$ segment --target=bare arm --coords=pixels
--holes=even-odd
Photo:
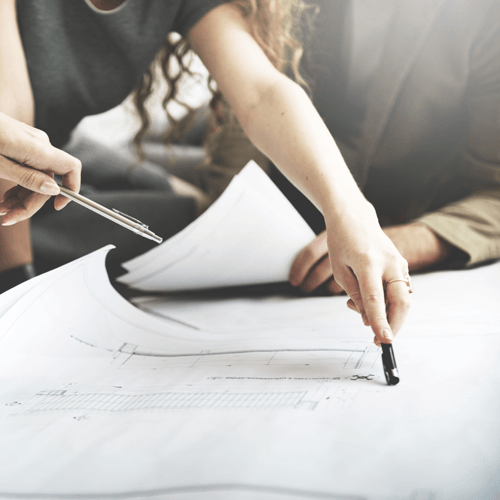
[[[0,4],[0,86],[0,111],[12,117],[29,125],[34,125],[34,102],[25,58],[17,23],[15,0],[3,0]]]
[[[17,27],[15,0],[4,0],[0,5],[0,110],[13,117],[28,124],[34,123],[33,99],[19,34]],[[0,271],[16,267],[31,262],[32,258],[28,223],[26,222],[14,228],[6,228],[0,227]],[[5,180],[3,175],[0,175],[0,201],[3,200],[6,191],[16,185],[12,181]]]
[[[245,132],[255,146],[265,153],[287,176],[296,185],[323,211],[331,204],[333,194],[340,205],[343,199],[352,198],[354,202],[368,204],[357,187],[330,133],[303,90],[274,67],[253,38],[246,23],[235,6],[225,4],[211,11],[192,29],[189,39],[194,50],[198,53],[217,82],[219,87],[232,107]]]
[[[246,21],[234,5],[225,4],[213,10],[198,22],[190,32],[189,41],[214,77],[251,141],[279,167],[282,171],[322,211],[326,222],[331,265],[337,280],[355,302],[359,310],[365,312],[377,338],[385,342],[391,342],[393,334],[390,325],[397,331],[403,322],[410,305],[405,283],[396,283],[387,289],[387,304],[385,303],[384,282],[403,277],[407,270],[407,264],[381,229],[374,210],[360,192],[333,139],[307,96],[302,89],[274,68],[250,33]]]

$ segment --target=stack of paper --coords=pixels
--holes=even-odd
[[[287,281],[291,265],[298,252],[314,239],[314,233],[294,208],[256,163],[252,161],[235,177],[220,198],[201,216],[185,229],[158,247],[122,265],[130,272],[118,280],[136,289],[150,291],[169,291],[270,283]]]
[[[157,314],[143,313],[120,297],[108,282],[104,262],[108,247],[0,295],[0,499],[40,499],[273,500],[294,499],[371,500],[495,500],[500,488],[500,398],[500,337],[498,304],[500,300],[500,264],[473,270],[416,276],[413,313],[394,345],[402,382],[393,388],[385,384],[379,352],[357,314],[345,308],[345,297],[317,298],[240,296],[207,294],[146,300],[140,305]]]

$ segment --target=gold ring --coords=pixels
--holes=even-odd
[[[407,284],[408,290],[409,293],[413,293],[411,278],[409,274],[406,274],[405,278],[403,279],[393,279],[387,282],[386,285],[386,286],[392,283],[397,282],[403,282]]]

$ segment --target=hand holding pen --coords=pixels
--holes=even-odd
[[[163,241],[161,237],[149,230],[148,226],[144,224],[140,221],[116,209],[109,209],[53,181],[59,193],[54,192],[54,194],[58,194],[68,200],[63,204],[60,202],[58,203],[60,208],[64,207],[70,200],[84,207],[141,236],[159,243]],[[28,194],[25,198],[19,198],[19,193],[21,193],[21,186],[16,186],[7,193],[17,193],[18,202],[12,198],[15,194],[8,198],[5,203],[6,205],[23,203],[24,209],[27,210],[26,204],[26,200],[35,193]],[[14,207],[20,211],[24,210],[17,207]],[[58,200],[59,196],[55,199],[55,204]],[[2,225],[9,225],[8,221]],[[18,221],[10,223],[13,224]]]
[[[65,186],[73,191],[79,192],[80,185],[81,162],[67,153],[52,146],[47,135],[42,131],[27,125],[0,112],[0,180],[13,182],[17,185],[9,190],[4,194],[4,199],[0,204],[0,215],[3,215],[2,225],[8,226],[29,218],[43,206],[50,196],[60,194],[59,188],[53,178],[54,174],[61,175]],[[54,207],[59,211],[70,201],[58,195],[54,201]]]
[[[71,200],[146,238],[161,243],[162,239],[149,230],[147,226],[139,221],[114,209],[110,210],[78,194],[81,180],[81,162],[67,153],[52,146],[46,133],[0,113],[0,180],[12,181],[17,185],[6,192],[0,206],[0,216],[3,216],[1,225],[8,226],[29,218],[38,211],[51,196],[55,196],[54,205],[56,211],[64,208]],[[57,184],[53,178],[54,174],[62,175],[63,186]]]

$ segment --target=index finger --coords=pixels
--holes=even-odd
[[[358,278],[359,287],[366,315],[369,323],[377,339],[383,343],[392,343],[394,335],[388,320],[387,316],[384,289],[381,275],[377,276],[373,274],[368,274]]]
[[[47,134],[37,129],[32,129],[28,131],[32,137],[32,141],[26,141],[23,143],[26,149],[22,152],[18,151],[17,155],[23,158],[23,164],[39,170],[62,176],[62,184],[71,190],[78,193],[81,185],[81,161],[62,150],[58,149],[51,145]],[[60,195],[54,199],[54,206],[56,210],[60,210],[66,206],[70,201],[69,199]]]
[[[33,141],[30,145],[24,156],[23,164],[39,170],[55,173],[63,177],[63,185],[75,192],[79,192],[80,188],[81,163],[78,159],[59,149],[52,146],[49,142],[41,141]]]
[[[78,192],[80,188],[80,182],[81,162],[67,153],[51,145],[48,135],[43,131],[27,125],[0,112],[0,136],[1,154],[21,164],[46,173],[52,173],[62,175],[64,180],[64,185],[70,189]]]

